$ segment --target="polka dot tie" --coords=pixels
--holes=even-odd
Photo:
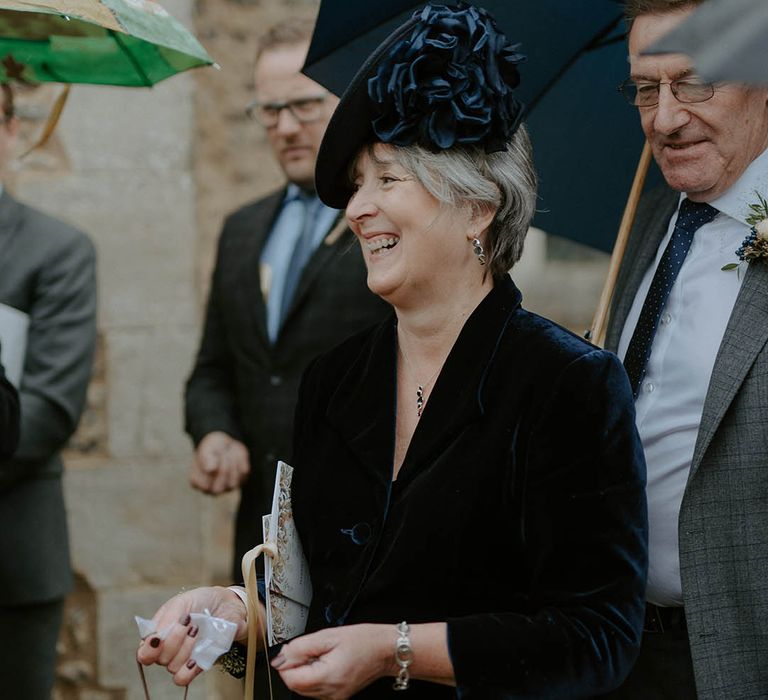
[[[657,268],[641,311],[638,322],[629,344],[624,361],[625,368],[629,377],[634,396],[637,397],[640,385],[644,376],[653,341],[664,307],[690,247],[696,230],[714,219],[718,211],[708,204],[693,202],[686,198],[682,201],[674,230]]]

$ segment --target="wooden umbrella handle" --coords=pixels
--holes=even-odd
[[[640,158],[624,212],[612,254],[607,276],[592,324],[587,336],[590,341],[600,347],[604,347],[608,315],[617,280],[619,270],[626,248],[629,235],[634,221],[639,200],[642,193],[646,177],[652,158],[651,145],[646,141]]]
[[[71,90],[71,84],[65,84],[63,89],[58,96],[55,101],[47,119],[42,132],[36,141],[19,156],[19,159],[23,159],[35,150],[44,147],[50,139],[59,121]]]

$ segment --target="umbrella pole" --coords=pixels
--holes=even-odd
[[[612,254],[607,277],[601,295],[591,328],[586,337],[597,346],[604,347],[609,309],[615,289],[619,269],[625,252],[628,239],[634,220],[638,204],[652,157],[651,145],[646,140],[635,175]]]
[[[19,156],[19,159],[23,159],[33,151],[46,145],[53,133],[58,123],[68,98],[71,88],[71,84],[65,84],[64,88],[55,101],[42,132],[37,141]]]

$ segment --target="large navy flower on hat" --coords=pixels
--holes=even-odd
[[[402,146],[416,143],[435,151],[458,145],[476,144],[484,146],[487,152],[504,150],[522,116],[523,106],[515,97],[513,90],[520,83],[516,65],[525,59],[497,27],[492,17],[483,9],[464,5],[454,8],[428,5],[413,15],[419,19],[410,35],[397,42],[381,61],[374,76],[368,80],[368,94],[374,110],[373,131],[381,142]]]

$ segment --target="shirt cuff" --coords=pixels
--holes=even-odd
[[[236,594],[244,604],[246,608],[246,618],[247,620],[248,600],[247,592],[244,587],[240,586],[229,586],[228,589]]]

